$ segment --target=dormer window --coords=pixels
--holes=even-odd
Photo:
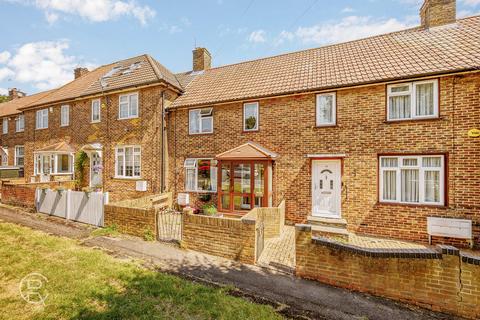
[[[438,92],[438,80],[430,80],[426,81],[421,81],[389,85],[387,88],[387,93],[388,97],[387,102],[387,119],[390,121],[403,120],[437,118],[439,113]]]
[[[201,109],[189,110],[189,134],[198,134],[213,133],[213,108],[205,108]]]

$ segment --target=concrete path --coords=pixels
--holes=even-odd
[[[263,251],[258,261],[258,265],[276,268],[289,273],[294,274],[295,266],[295,228],[292,226],[284,226],[279,237],[269,239],[265,239],[265,243]]]
[[[15,223],[57,235],[81,240],[84,245],[101,248],[112,254],[124,257],[140,258],[150,265],[161,271],[172,273],[198,281],[218,285],[230,285],[238,288],[238,295],[250,297],[256,301],[272,303],[285,315],[300,319],[383,319],[387,320],[398,319],[456,319],[449,316],[420,309],[409,309],[404,305],[395,303],[391,301],[324,285],[317,282],[305,280],[270,269],[247,265],[220,258],[181,249],[167,244],[156,242],[146,242],[136,238],[128,237],[117,238],[101,237],[89,237],[91,228],[75,223],[67,223],[55,218],[46,219],[44,215],[26,213],[2,206],[0,206],[0,220]]]

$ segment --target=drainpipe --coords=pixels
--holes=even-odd
[[[161,97],[162,102],[161,105],[162,110],[161,113],[161,140],[162,138],[161,145],[161,188],[160,190],[162,194],[165,190],[165,171],[164,173],[165,163],[164,165],[165,157],[164,147],[165,137],[165,130],[164,126],[165,120],[165,108],[164,104],[165,100],[164,95],[165,92],[166,91],[162,90]]]

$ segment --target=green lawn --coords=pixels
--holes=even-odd
[[[252,303],[246,300],[230,296],[222,289],[207,287],[173,276],[151,271],[141,267],[138,263],[116,259],[101,251],[80,246],[73,240],[49,236],[44,233],[6,223],[0,223],[0,319],[280,319],[279,315],[275,313],[271,307]],[[48,295],[44,306],[28,304],[19,295],[19,283],[24,276],[33,272],[42,273],[48,280],[46,291]]]

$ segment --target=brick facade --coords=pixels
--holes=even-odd
[[[120,232],[140,237],[144,237],[147,232],[153,235],[157,238],[157,213],[154,207],[146,208],[139,208],[115,205],[114,203],[110,205],[105,205],[104,214],[104,222],[105,226],[110,226],[115,225]]]
[[[454,217],[470,219],[474,221],[474,233],[477,244],[480,234],[480,194],[476,191],[480,183],[480,139],[468,138],[467,131],[479,126],[480,112],[479,106],[480,73],[439,77],[439,102],[440,118],[431,120],[386,122],[386,84],[379,84],[355,88],[348,88],[337,91],[337,125],[329,127],[315,127],[315,94],[310,93],[259,100],[260,127],[258,132],[242,132],[242,102],[214,105],[213,134],[188,135],[188,109],[173,110],[169,113],[168,124],[170,167],[170,184],[174,193],[184,192],[184,159],[189,158],[210,158],[251,140],[280,155],[274,165],[273,182],[274,206],[282,199],[286,199],[286,218],[289,223],[302,222],[311,214],[311,178],[309,154],[345,154],[343,161],[342,217],[347,220],[349,230],[362,233],[424,242],[428,240],[426,225],[426,216]],[[443,153],[448,160],[447,179],[448,188],[446,205],[441,207],[413,205],[390,205],[378,203],[378,155],[391,153],[414,154]]]
[[[74,181],[57,181],[59,182],[37,183],[31,183],[27,184],[17,183],[2,182],[1,189],[2,203],[30,208],[35,208],[35,190],[38,188],[46,188],[44,187],[52,188],[61,187],[66,189],[74,187]]]

